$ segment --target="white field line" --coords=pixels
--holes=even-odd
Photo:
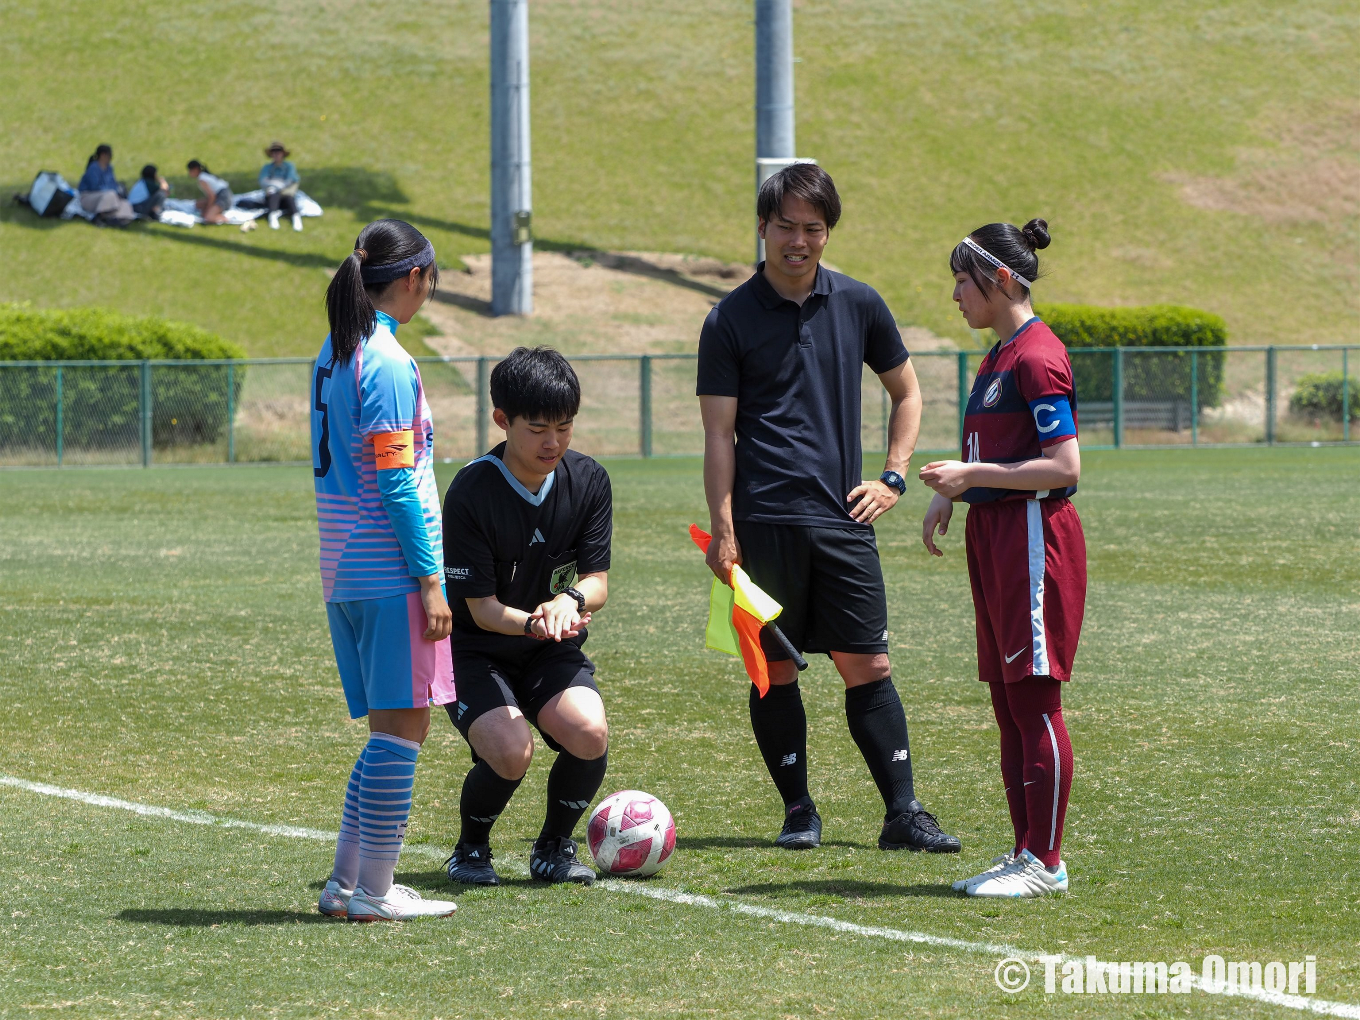
[[[657,886],[608,880],[596,883],[606,891],[641,896],[669,903],[719,910],[789,924],[822,928],[863,937],[928,945],[993,956],[1039,960],[1047,954],[1025,951],[1009,945],[964,940],[893,928],[865,926],[825,916],[781,910]],[[256,823],[193,810],[175,810],[0,774],[0,785],[94,806],[127,811],[143,816],[199,825],[243,829],[282,837],[334,842],[337,832],[295,826]],[[1214,994],[1236,996],[1314,1014],[1360,1020],[1360,1005],[1264,991],[1238,989]],[[437,848],[416,844],[403,847],[403,853],[444,859],[445,854]],[[1084,956],[1049,954],[1064,962],[1085,960]],[[1194,986],[1203,990],[1199,976],[1191,978]],[[528,873],[517,861],[514,870]]]

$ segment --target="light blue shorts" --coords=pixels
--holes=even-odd
[[[418,591],[386,598],[326,603],[326,607],[334,651],[350,716],[356,719],[366,716],[370,710],[403,709],[447,704],[456,700],[449,638],[436,642],[424,640],[427,618]]]

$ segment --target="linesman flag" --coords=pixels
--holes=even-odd
[[[706,647],[742,658],[747,673],[763,699],[770,686],[768,664],[760,642],[760,632],[765,625],[780,615],[783,607],[757,586],[739,565],[733,565],[730,586],[722,583],[715,575],[710,594],[710,611],[705,636]],[[689,530],[691,539],[706,554],[712,537],[692,523]]]

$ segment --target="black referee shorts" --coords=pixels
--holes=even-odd
[[[735,532],[741,550],[742,566],[759,587],[782,605],[783,611],[775,622],[794,647],[804,653],[836,651],[865,654],[888,652],[886,595],[874,534],[870,529],[856,530],[736,521]],[[769,661],[789,658],[769,636],[762,632],[762,645]]]
[[[536,641],[530,638],[508,640],[498,635],[489,641],[456,633],[453,637],[454,682],[457,700],[445,706],[455,727],[471,747],[468,736],[471,725],[483,714],[500,707],[517,707],[537,729],[537,716],[546,703],[558,694],[572,687],[588,687],[598,692],[595,676],[595,665],[575,642]],[[563,750],[551,737],[539,729],[544,741],[554,752]]]

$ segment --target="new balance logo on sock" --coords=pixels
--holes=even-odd
[[[579,800],[581,801],[559,800],[559,803],[566,808],[574,810],[583,810],[589,806],[589,801]]]
[[[891,757],[891,761],[895,762],[906,761],[909,759],[909,749],[900,749],[895,751],[894,751]]]
[[[533,535],[529,544],[531,548],[533,544],[546,542],[538,528],[535,528]]]
[[[791,753],[782,757],[780,762],[781,766],[791,766],[795,764],[797,760],[797,753]]]

